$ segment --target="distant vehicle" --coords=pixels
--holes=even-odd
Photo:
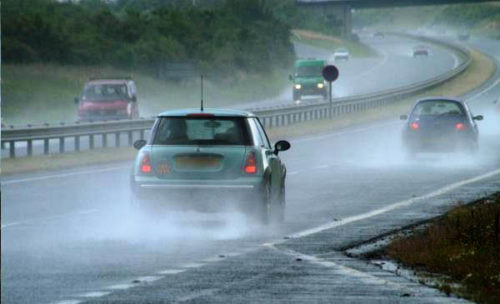
[[[202,208],[212,198],[220,207],[225,201],[235,205],[240,204],[244,211],[254,214],[264,223],[283,220],[285,207],[285,186],[286,168],[280,159],[278,153],[290,149],[290,144],[286,141],[278,141],[272,147],[260,120],[253,114],[245,111],[214,109],[185,109],[164,112],[159,115],[151,130],[151,135],[148,140],[139,140],[134,143],[134,147],[139,150],[134,165],[131,177],[132,204],[144,211],[158,211],[168,203],[167,198],[190,196],[195,199],[195,204]]]
[[[90,79],[85,85],[80,98],[76,97],[74,102],[78,104],[78,119],[81,121],[119,119],[134,119],[139,117],[138,103],[137,101],[136,84],[132,79],[126,78],[108,78],[106,79]]]
[[[482,115],[473,116],[468,106],[465,102],[454,99],[442,97],[431,97],[418,100],[411,112],[410,115],[402,115],[401,119],[407,121],[403,131],[402,137],[404,146],[410,157],[414,157],[419,152],[447,152],[462,151],[475,152],[478,148],[478,128],[476,122],[483,119]]]
[[[470,33],[467,31],[461,31],[463,32],[459,32],[457,36],[458,40],[463,41],[469,40],[470,36]]]
[[[339,48],[335,50],[333,56],[334,61],[343,60],[348,61],[350,58],[350,54],[348,50],[349,49],[343,48]]]
[[[428,47],[424,45],[416,45],[412,50],[412,55],[413,57],[422,56],[429,56],[429,54],[430,52]]]
[[[376,38],[384,38],[385,36],[386,35],[382,32],[378,31],[374,33],[373,32],[373,37]]]
[[[322,70],[325,65],[325,60],[319,59],[300,59],[295,61],[295,74],[289,76],[290,80],[293,81],[293,100],[297,101],[301,100],[302,96],[315,96],[319,95],[326,99],[328,95],[326,85],[322,75]]]

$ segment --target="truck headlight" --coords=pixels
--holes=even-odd
[[[322,89],[324,87],[324,83],[318,83],[317,86],[317,88]]]
[[[300,90],[301,88],[301,84],[295,84],[295,89]]]

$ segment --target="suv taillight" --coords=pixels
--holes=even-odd
[[[140,162],[140,172],[143,173],[149,174],[152,170],[150,157],[149,152],[142,152],[142,154]]]
[[[244,168],[245,173],[249,174],[253,174],[257,173],[258,170],[256,157],[254,152],[250,152],[247,157]]]

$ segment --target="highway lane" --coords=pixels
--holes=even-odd
[[[254,227],[240,213],[229,211],[219,215],[184,211],[173,213],[163,221],[138,222],[126,211],[129,164],[125,163],[45,174],[17,176],[2,181],[2,301],[9,303],[47,303],[71,299],[110,302],[154,302],[160,299],[174,301],[226,302],[231,298],[243,303],[271,298],[284,301],[309,299],[363,302],[370,296],[382,303],[388,300],[399,301],[402,291],[410,290],[414,302],[428,303],[442,299],[440,294],[380,273],[338,255],[335,251],[353,243],[440,212],[460,199],[467,200],[500,188],[498,173],[474,182],[469,179],[491,172],[500,167],[499,117],[487,116],[482,125],[481,149],[477,158],[427,155],[414,162],[406,162],[400,150],[399,135],[403,122],[390,121],[292,140],[293,149],[282,154],[289,169],[287,185],[288,206],[286,223],[280,228]],[[500,86],[493,81],[486,92],[476,92],[470,103],[477,115],[491,109],[490,97],[500,95]],[[433,200],[423,200],[391,210],[394,203],[421,196],[439,189]],[[305,230],[302,237],[283,241],[283,237]],[[306,231],[328,223],[334,224],[313,234]],[[392,282],[381,289],[378,279]],[[316,258],[319,254],[330,259],[326,262]],[[299,255],[304,263],[297,265],[295,259]],[[455,183],[466,180],[471,181],[464,185]],[[382,209],[380,214],[367,214]],[[182,270],[186,271],[175,275],[170,274]],[[266,242],[274,245],[262,247]]]
[[[393,89],[410,84],[423,81],[446,72],[457,66],[461,62],[458,57],[442,47],[431,44],[426,44],[430,50],[430,56],[424,57],[412,58],[412,48],[423,43],[414,39],[388,35],[382,39],[369,36],[362,36],[362,42],[369,46],[377,52],[378,56],[374,57],[352,58],[348,61],[333,61],[333,49],[331,52],[304,44],[296,43],[295,48],[298,58],[319,58],[337,66],[339,70],[339,78],[333,85],[333,98],[366,94],[384,90]],[[264,108],[276,104],[293,104],[292,95],[292,87],[291,82],[289,87],[285,89],[279,97],[266,100],[242,104],[237,107],[241,108]],[[317,102],[317,98],[305,96],[302,103],[312,103]]]
[[[380,57],[354,58],[349,61],[335,63],[340,71],[340,78],[334,83],[333,96],[338,97],[366,94],[384,90],[392,89],[431,78],[441,74],[451,69],[459,63],[458,58],[443,48],[431,45],[430,57],[412,58],[411,52],[414,45],[421,43],[413,39],[389,36],[383,39],[376,39],[369,37],[364,37],[362,41],[377,51]],[[249,103],[238,104],[234,108],[251,109],[281,104],[294,104],[292,97],[292,84],[277,97]],[[295,46],[297,56],[305,58],[314,57],[332,61],[332,52],[298,43]],[[43,141],[35,141],[33,145],[33,154],[38,155],[43,154]],[[26,143],[17,143],[16,148],[16,155],[23,157],[26,153]],[[50,145],[50,153],[59,153],[59,139],[52,139]],[[74,151],[74,138],[68,138],[65,142],[66,151]],[[89,141],[87,137],[82,137],[80,144],[81,150],[87,150],[89,146]],[[95,136],[95,148],[103,147],[102,136]],[[107,136],[107,146],[115,146],[115,135]],[[319,100],[314,97],[305,97],[302,103],[313,103]],[[128,138],[126,134],[122,134],[120,138],[122,145],[127,144]],[[8,157],[8,144],[2,151],[2,157]],[[135,134],[134,139],[138,138],[139,134]],[[147,112],[141,110],[142,114]]]

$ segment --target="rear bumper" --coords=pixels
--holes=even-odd
[[[416,136],[403,137],[403,141],[405,148],[414,152],[456,152],[469,150],[474,149],[477,144],[477,139],[471,136],[455,136],[451,135],[446,137],[438,137],[432,138]]]
[[[156,178],[151,178],[139,176],[134,176],[131,181],[131,188],[134,196],[141,201],[150,201],[162,204],[167,204],[172,201],[194,202],[197,205],[211,204],[219,202],[231,202],[256,201],[257,196],[261,193],[263,182],[263,177],[258,177],[238,178],[231,180],[160,180]]]
[[[249,190],[257,188],[255,185],[249,184],[236,185],[230,184],[212,184],[214,185],[208,184],[141,184],[139,188],[146,189],[155,189],[188,190],[222,190],[220,189],[229,190]]]

